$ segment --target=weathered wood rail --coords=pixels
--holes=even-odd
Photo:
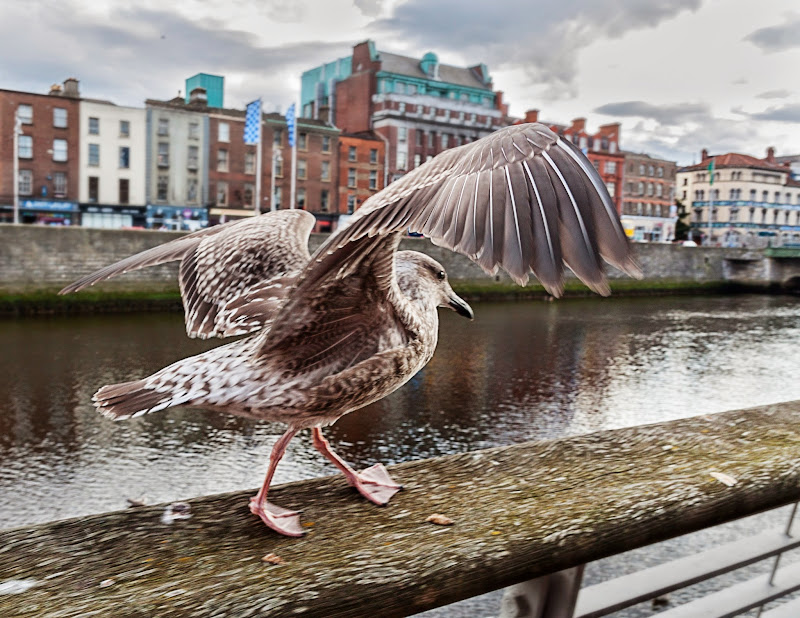
[[[13,590],[15,579],[23,592],[0,594],[0,616],[383,616],[404,616],[781,505],[800,499],[800,405],[799,401],[550,441],[504,447],[393,466],[390,473],[406,487],[387,508],[367,504],[338,477],[314,479],[276,488],[270,498],[284,507],[301,508],[310,533],[303,539],[281,538],[262,525],[246,508],[251,491],[190,499],[192,518],[162,524],[163,506],[143,507],[0,532],[0,585]],[[425,521],[434,512],[455,520],[452,526],[440,526]],[[277,566],[261,560],[270,552],[284,561]]]

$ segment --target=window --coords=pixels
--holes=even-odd
[[[158,125],[157,134],[160,136],[167,136],[169,133],[169,119],[165,118],[158,118]],[[191,130],[190,135],[191,137]]]
[[[283,131],[281,128],[277,128],[273,130],[273,144],[279,147],[282,143],[282,139]]]
[[[67,128],[67,110],[62,108],[53,108],[53,126],[56,128]]]
[[[326,189],[322,189],[320,197],[320,210],[323,212],[327,212],[329,208],[329,191]]]
[[[247,152],[245,155],[245,174],[255,174],[256,160],[256,153],[251,152]]]
[[[347,214],[351,214],[355,211],[356,196],[352,194],[348,194],[347,199]]]
[[[223,181],[219,181],[217,184],[217,193],[216,202],[218,206],[226,206],[228,203],[228,186],[227,182]]]
[[[198,194],[197,190],[198,186],[198,179],[193,177],[187,178],[187,203],[196,203]]]
[[[376,164],[378,161],[378,150],[376,149],[371,149],[370,152],[370,160],[369,160],[371,164]],[[800,195],[798,195],[799,200],[800,199]]]
[[[422,146],[423,137],[424,135],[424,131],[417,129],[415,131],[415,140],[416,146]]]
[[[738,220],[738,209],[736,208],[731,208],[729,212],[729,221],[732,222],[737,222]]]
[[[448,141],[449,135],[445,133],[444,132],[441,136],[441,145],[442,149],[447,149],[448,147]]]
[[[406,111],[406,104],[403,102],[399,102],[398,105],[398,111],[402,113]]]
[[[427,135],[427,147],[429,148],[433,148],[434,144],[434,132],[428,132]]]
[[[65,197],[67,192],[67,176],[65,172],[56,172],[53,176],[53,183],[54,197],[61,198]]]
[[[640,176],[644,176],[645,175],[646,167],[644,164],[640,164],[639,167],[639,174]],[[700,180],[700,178],[697,179]]]
[[[244,183],[244,189],[243,206],[253,207],[254,189],[254,185],[251,183]]]
[[[322,152],[328,153],[330,152],[331,140],[330,136],[323,136],[322,139]]]
[[[273,197],[273,202],[275,209],[279,209],[281,205],[282,199],[282,188],[276,185]]]
[[[195,122],[189,123],[189,139],[199,139],[199,123]]]
[[[616,183],[614,182],[608,182],[606,183],[605,183],[610,196],[615,198],[616,192]]]
[[[129,137],[130,133],[130,122],[126,120],[120,120],[119,129],[119,133],[120,137]]]
[[[160,201],[166,201],[168,193],[168,175],[159,175],[157,183],[157,199]]]
[[[768,200],[768,191],[764,190],[763,192],[762,190],[762,202],[767,202]]]
[[[306,205],[306,190],[303,186],[297,189],[297,195],[296,200],[297,202],[296,207],[300,209],[305,209]]]
[[[647,195],[649,196],[653,196],[654,192],[654,187],[653,183],[648,183],[647,186]]]
[[[377,170],[371,170],[369,173],[369,188],[372,189],[377,189]]]
[[[356,185],[356,170],[353,168],[349,168],[348,171],[348,177],[347,181],[348,183],[347,187],[355,187]]]
[[[169,167],[169,143],[165,142],[158,142],[158,152],[157,163],[158,167]]]
[[[23,135],[18,137],[18,158],[33,158],[33,140],[32,136]]]
[[[99,144],[88,144],[88,166],[99,166],[100,162],[100,148]]]
[[[398,130],[398,141],[402,143],[407,141],[407,128],[405,127],[399,127]]]
[[[119,149],[119,167],[122,169],[129,169],[130,165],[130,147],[126,146],[121,146]]]
[[[129,204],[129,179],[119,179],[119,185],[118,189],[119,197],[119,204]]]
[[[228,161],[228,150],[224,149],[219,149],[217,153],[217,172],[228,172],[229,168]]]
[[[664,171],[663,167],[659,166],[657,169],[657,177],[662,178],[664,175]]]
[[[321,161],[321,180],[326,181],[330,180],[330,161]]]
[[[17,116],[23,124],[33,124],[33,109],[31,105],[24,104],[20,104],[17,109]]]
[[[307,137],[307,133],[301,131],[298,135],[297,145],[299,149],[303,150],[307,150],[307,144],[308,140]]]
[[[637,195],[643,195],[644,193],[644,188],[645,186],[643,182],[639,182],[637,185]]]
[[[348,150],[348,160],[351,161],[355,161],[357,160],[357,156],[356,147],[354,146],[350,146]]]
[[[750,192],[750,201],[756,201],[757,192],[755,189],[751,189]]]
[[[218,141],[223,142],[230,142],[230,127],[229,123],[225,122],[219,122],[218,127]]]
[[[53,161],[60,162],[66,162],[68,156],[67,145],[67,141],[63,139],[55,139],[53,142]]]
[[[90,176],[88,179],[88,201],[92,203],[97,203],[99,194],[99,177],[94,176]]]
[[[33,191],[33,172],[30,170],[19,170],[18,183],[18,191],[19,195],[31,195]]]
[[[615,174],[616,172],[616,165],[617,165],[615,161],[606,161],[605,164],[605,173],[608,174]]]
[[[420,166],[421,162],[421,154],[418,153],[414,155],[413,163],[413,167],[415,168]]]
[[[775,191],[774,194],[774,203],[780,203],[780,193],[779,191]]]
[[[199,147],[194,145],[188,146],[187,168],[190,170],[198,170]]]
[[[99,130],[99,118],[95,117],[89,117],[88,122],[88,133],[91,135],[99,135],[100,131]]]
[[[661,184],[656,184],[655,189],[656,187],[656,197],[662,197],[663,195],[663,185]]]
[[[282,177],[283,175],[283,159],[284,158],[280,157],[276,159],[273,159],[275,168],[275,173],[276,177]]]
[[[407,153],[403,151],[398,151],[397,156],[397,169],[406,169],[407,165]]]
[[[305,159],[299,159],[297,162],[297,178],[302,179],[306,179],[307,164]]]

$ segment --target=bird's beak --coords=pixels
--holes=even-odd
[[[449,306],[455,311],[459,314],[472,320],[474,317],[473,311],[469,305],[462,299],[454,294],[449,297]]]

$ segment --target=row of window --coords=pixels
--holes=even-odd
[[[413,95],[422,94],[475,103],[488,107],[493,107],[494,101],[493,96],[485,95],[480,95],[463,91],[458,91],[447,88],[446,86],[438,87],[428,84],[421,88],[416,83],[408,83],[396,80],[384,79],[379,80],[378,89],[380,93],[392,93]]]
[[[357,150],[356,146],[349,146],[348,151],[348,161],[353,162],[357,162]],[[378,164],[378,149],[370,149],[369,160],[369,164]]]
[[[636,183],[630,182],[625,186],[629,195],[643,195],[659,197],[671,198],[671,195],[667,195],[665,192],[665,185],[658,183],[648,183],[640,182]],[[668,194],[672,194],[671,186]]]
[[[354,168],[348,168],[347,185],[348,187],[353,188],[357,186],[357,170]],[[373,190],[377,189],[377,178],[378,180],[377,170],[369,170],[369,189]]]
[[[759,208],[752,207],[746,210],[732,207],[728,211],[728,217],[727,221],[732,223],[745,222],[744,218],[740,218],[740,209],[742,215],[747,214],[748,217],[746,222],[768,224],[768,223],[790,225],[800,225],[800,211],[795,211],[775,209]],[[697,207],[694,211],[694,220],[699,223],[704,221],[704,209]],[[720,212],[719,208],[713,207],[711,215],[712,221],[718,221]]]
[[[170,134],[169,127],[169,118],[159,118],[157,125],[157,136],[167,136]],[[200,135],[200,128],[198,122],[190,122],[188,126],[188,137],[191,139],[199,139]],[[223,125],[227,123],[219,123]],[[227,138],[225,141],[229,141]]]
[[[777,173],[773,174],[753,171],[751,180],[754,182],[762,182],[772,184],[781,183],[782,179],[781,175]],[[719,172],[714,172],[714,181],[727,180],[737,181],[738,180],[743,180],[742,175],[743,171],[731,171],[727,178]],[[695,173],[695,182],[708,182],[710,178],[710,173],[704,172]],[[685,186],[688,184],[688,177],[684,176],[682,185]]]
[[[646,176],[662,178],[664,177],[664,169],[662,166],[646,165],[644,163],[640,163],[638,167],[638,176]],[[635,163],[628,163],[628,173],[633,174],[636,168]]]
[[[749,190],[749,201],[754,202],[756,201],[790,205],[792,204],[792,193],[788,192],[783,194],[779,191],[775,191],[772,196],[774,199],[770,200],[770,192],[766,190],[761,191],[761,199],[758,201],[758,193],[756,189]],[[743,200],[741,188],[734,188],[729,190],[728,200]],[[706,198],[706,191],[701,189],[694,192],[694,201],[704,201]],[[711,200],[720,200],[720,189],[711,189],[708,194]],[[800,193],[796,194],[794,203],[800,205]],[[687,192],[683,190],[682,195],[683,199],[687,199]]]
[[[99,188],[100,178],[95,176],[90,176],[88,179],[88,201],[91,203],[97,203],[99,200]],[[129,192],[130,183],[129,179],[118,179],[118,204],[130,204]]]
[[[330,207],[330,191],[327,189],[321,189],[320,192],[319,207],[319,211],[324,212],[328,212]],[[305,187],[299,187],[296,191],[296,207],[300,209],[305,209],[307,205],[307,191]],[[273,203],[276,208],[280,208],[282,203],[282,189],[279,185],[274,188]]]
[[[18,190],[19,194],[25,196],[32,195],[34,191],[34,179],[32,170],[20,169],[18,179]],[[52,174],[54,197],[59,198],[66,197],[67,189],[67,174],[64,172],[56,172]]]
[[[476,139],[475,137],[465,136],[456,134],[440,133],[440,146],[442,150],[454,147],[460,146]],[[417,129],[415,132],[415,142],[417,147],[425,146],[431,149],[435,148],[436,132],[432,131],[427,132]],[[406,127],[398,127],[398,143],[406,143],[408,140],[408,131]],[[377,158],[377,151],[375,151],[375,155]]]
[[[88,117],[88,133],[91,135],[100,135],[100,119],[96,117]],[[130,137],[130,122],[127,120],[119,120],[119,137]]]
[[[644,216],[667,217],[670,211],[670,206],[666,205],[638,202],[625,202],[623,208],[624,214]]]
[[[118,152],[118,167],[121,169],[130,169],[130,147],[126,146],[120,146]],[[100,165],[100,144],[88,144],[88,165],[95,167]]]
[[[156,189],[156,200],[164,202],[169,199],[169,175],[158,175]],[[197,177],[188,177],[186,183],[186,202],[190,204],[198,203],[198,187],[199,185]]]
[[[30,159],[34,158],[33,140],[32,136],[23,135],[18,137],[18,149],[17,156],[21,159]],[[67,162],[68,143],[66,139],[54,139],[52,147],[52,160],[58,162]]]

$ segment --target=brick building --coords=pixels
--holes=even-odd
[[[360,133],[342,133],[339,139],[339,177],[338,181],[339,199],[339,212],[342,216],[352,214],[364,201],[382,189],[386,184],[385,164],[385,141],[373,132],[364,132]]]
[[[70,77],[62,85],[54,85],[48,94],[27,93],[10,90],[0,90],[0,222],[13,222],[13,206],[14,182],[19,184],[20,222],[73,225],[79,222],[78,194],[79,190],[79,81]],[[13,153],[13,136],[16,113],[22,121],[17,153]],[[19,160],[19,174],[17,179],[13,178],[14,156]]]
[[[636,241],[669,242],[674,239],[675,227],[677,218],[674,206],[676,169],[678,165],[673,161],[658,159],[642,153],[625,152],[623,196],[623,204],[621,220],[628,236]]]
[[[546,125],[557,134],[571,142],[584,152],[602,178],[619,214],[622,210],[622,196],[624,156],[620,151],[619,145],[620,139],[620,123],[601,125],[596,132],[591,133],[586,130],[586,118],[575,118],[570,125],[563,125],[539,120],[539,110],[528,110],[525,115],[524,122],[540,122]]]
[[[335,125],[347,133],[360,133],[372,130],[387,141],[386,156],[389,180],[398,177],[448,148],[478,139],[507,124],[507,106],[503,102],[501,92],[493,90],[493,83],[486,66],[482,64],[464,68],[441,64],[435,54],[430,52],[419,59],[376,50],[374,42],[366,41],[354,46],[352,55],[303,72],[301,84],[301,103],[304,116],[319,118],[329,113]]]

